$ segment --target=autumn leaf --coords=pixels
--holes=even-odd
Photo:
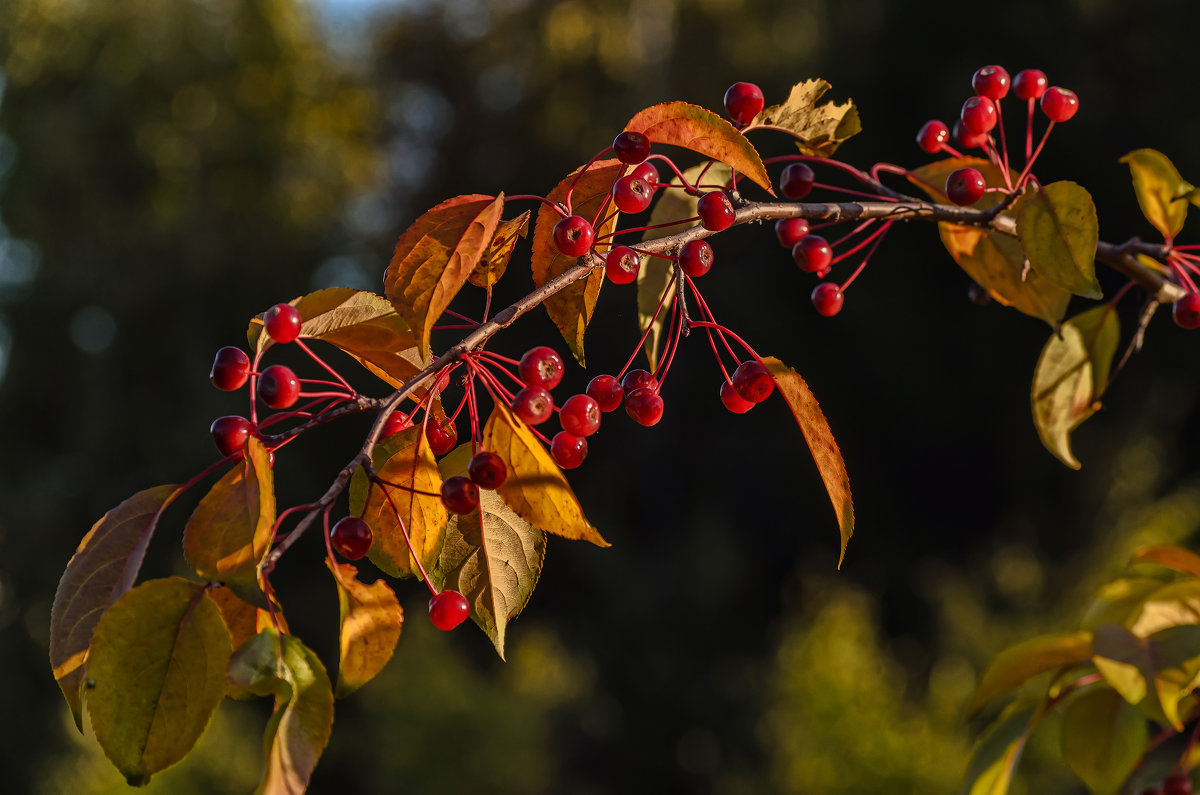
[[[1183,179],[1170,159],[1160,152],[1145,148],[1132,151],[1119,160],[1129,166],[1136,197],[1144,216],[1166,240],[1174,238],[1182,229],[1186,220],[1189,202],[1194,196],[1194,187]]]
[[[1037,675],[1088,662],[1092,654],[1091,632],[1074,632],[1034,637],[1004,650],[992,659],[977,686],[967,711],[967,715],[973,715],[994,699]]]
[[[1103,296],[1095,274],[1095,258],[1099,235],[1098,221],[1095,207],[1090,194],[1075,182],[1061,181],[1046,185],[1021,197],[1014,210],[1021,248],[1032,269],[1075,294],[1097,300]]]
[[[1111,688],[1095,687],[1080,692],[1067,701],[1062,712],[1061,749],[1063,760],[1088,787],[1091,792],[1101,795],[1117,793],[1138,764],[1149,738],[1146,717]]]
[[[233,591],[226,587],[217,587],[209,590],[208,596],[217,606],[227,629],[231,636],[232,648],[236,650],[264,629],[277,626],[284,632],[288,632],[288,625],[280,605],[272,598],[275,613],[250,604],[236,595]],[[228,695],[235,700],[247,700],[254,695],[235,687],[231,683]]]
[[[764,108],[747,126],[747,131],[761,126],[781,129],[790,133],[797,139],[797,145],[804,154],[829,157],[845,140],[861,131],[861,124],[858,111],[851,100],[839,105],[828,101],[818,105],[818,101],[832,85],[821,79],[811,79],[794,84],[785,103]]]
[[[353,692],[376,676],[392,657],[402,629],[403,611],[392,589],[381,578],[369,585],[358,580],[356,568],[349,564],[338,564],[326,558],[326,563],[333,574],[338,591],[340,615],[340,657],[336,695],[340,698]]]
[[[515,218],[501,223],[497,228],[490,246],[468,278],[472,285],[488,289],[495,285],[504,274],[513,254],[518,239],[527,236],[531,212],[527,210]]]
[[[1144,547],[1137,549],[1133,556],[1133,562],[1152,562],[1193,577],[1200,578],[1200,555],[1179,547],[1165,545]]]
[[[960,791],[964,795],[1006,795],[1027,740],[1041,718],[1041,711],[1034,706],[1014,704],[1004,711],[998,719],[981,735],[972,752],[963,786]]]

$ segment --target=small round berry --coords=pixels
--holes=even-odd
[[[446,479],[443,483],[441,491],[441,499],[446,508],[454,514],[463,515],[469,514],[477,508],[479,503],[478,487],[468,477],[458,475]]]
[[[620,212],[628,214],[639,214],[648,208],[653,199],[654,189],[647,183],[631,174],[620,178],[613,184],[612,193],[614,203]]]
[[[1163,795],[1192,795],[1193,791],[1193,787],[1189,777],[1185,774],[1179,773],[1173,773],[1166,778],[1162,784],[1162,789]]]
[[[240,416],[231,415],[217,418],[210,426],[210,430],[219,451],[223,456],[228,456],[243,449],[253,430],[251,423],[246,419]]]
[[[560,422],[564,430],[574,436],[583,437],[591,436],[599,429],[601,418],[601,412],[598,402],[593,398],[585,394],[577,394],[568,398],[563,404],[560,411]]]
[[[274,365],[265,369],[258,380],[258,395],[267,406],[274,409],[287,409],[296,403],[300,395],[300,384],[298,379],[291,369],[283,365]]]
[[[518,373],[522,381],[528,386],[538,386],[548,390],[555,388],[561,382],[564,371],[564,362],[557,352],[547,346],[538,346],[527,351],[521,358],[518,365]]]
[[[799,268],[807,272],[819,273],[828,269],[831,263],[833,255],[831,247],[826,239],[822,235],[810,234],[799,241],[793,248],[792,253],[794,260]]]
[[[809,234],[809,225],[807,220],[803,218],[787,218],[778,220],[775,225],[775,229],[778,241],[784,247],[790,249],[801,239]]]
[[[1041,109],[1050,120],[1056,122],[1064,122],[1072,118],[1078,110],[1078,96],[1071,90],[1055,86],[1052,86],[1045,91],[1040,100]]]
[[[657,186],[659,177],[658,171],[652,163],[648,161],[636,165],[630,175],[643,182],[652,189]]]
[[[936,154],[941,151],[950,138],[950,130],[944,122],[937,120],[932,120],[925,123],[919,131],[916,138],[919,148],[930,154]]]
[[[573,435],[564,430],[555,435],[551,441],[551,455],[561,469],[574,469],[580,466],[587,456],[588,448],[588,443],[586,438]]]
[[[651,143],[648,137],[641,133],[627,130],[620,133],[615,137],[612,146],[616,158],[625,164],[636,165],[645,161],[650,152]]]
[[[432,452],[438,456],[443,455],[453,450],[457,443],[457,430],[455,425],[448,417],[444,425],[431,415],[428,419],[425,428],[425,433]]]
[[[290,343],[298,337],[301,329],[302,319],[299,310],[294,306],[284,303],[280,303],[270,308],[263,316],[264,327],[269,336],[277,343]]]
[[[1047,88],[1048,82],[1045,73],[1037,69],[1026,69],[1018,73],[1013,80],[1012,87],[1017,97],[1024,100],[1039,100]]]
[[[634,369],[627,372],[621,382],[623,392],[626,399],[634,391],[641,388],[657,389],[658,385],[657,379],[648,371],[640,369]]]
[[[487,451],[480,451],[471,458],[468,467],[468,476],[478,487],[488,489],[497,489],[507,479],[507,468],[500,456],[495,453]]]
[[[524,422],[529,425],[538,425],[548,420],[553,413],[553,400],[550,394],[546,389],[536,386],[528,386],[518,392],[514,397],[512,405],[513,412]]]
[[[832,317],[841,311],[844,300],[844,294],[838,284],[831,282],[823,282],[814,289],[811,295],[812,302],[818,313],[827,317]]]
[[[447,589],[438,593],[431,598],[429,604],[429,613],[431,621],[436,628],[445,631],[453,630],[467,619],[470,613],[470,607],[466,598],[459,592]]]
[[[762,402],[770,396],[775,388],[775,381],[766,368],[759,361],[752,359],[740,364],[732,376],[732,384],[738,395],[744,399],[756,403]]]
[[[985,193],[986,181],[981,173],[975,168],[961,168],[954,171],[948,176],[945,188],[946,194],[950,201],[960,206],[967,206],[972,205],[979,201]]]
[[[764,98],[761,90],[756,84],[745,82],[737,82],[729,87],[724,96],[724,105],[728,114],[735,124],[739,126],[745,125],[761,112],[764,106]]]
[[[579,216],[572,215],[558,221],[554,227],[552,234],[556,247],[565,256],[577,258],[586,254],[591,247],[594,239],[594,231],[590,223],[585,219]]]
[[[217,388],[226,391],[232,391],[241,388],[248,380],[251,367],[249,356],[241,349],[233,346],[226,346],[217,351],[210,373],[210,380]]]
[[[1194,293],[1189,293],[1175,302],[1172,311],[1174,322],[1182,328],[1191,330],[1200,327],[1200,294]]]
[[[398,411],[393,411],[385,421],[379,437],[382,440],[394,435],[413,426],[411,418],[402,412]]]
[[[732,226],[736,218],[735,211],[728,195],[721,191],[711,191],[701,196],[698,202],[697,210],[703,227],[711,231],[722,231]]]
[[[640,271],[641,258],[637,252],[628,246],[614,246],[607,255],[605,262],[605,273],[610,282],[621,285],[632,283],[636,280]]]
[[[780,192],[788,199],[801,199],[808,195],[812,188],[815,180],[815,175],[812,169],[808,164],[801,162],[794,162],[785,167],[781,173],[779,184]]]
[[[357,560],[366,555],[370,548],[373,538],[373,534],[369,525],[359,517],[348,516],[341,519],[333,527],[330,536],[331,546],[343,557],[349,560]]]
[[[696,240],[686,243],[680,250],[679,259],[680,265],[686,275],[692,278],[697,278],[707,273],[713,264],[714,256],[711,246],[704,240]]]
[[[960,149],[980,148],[984,147],[989,137],[987,134],[978,134],[968,131],[963,124],[961,120],[957,120],[954,124],[952,129],[951,136]]]
[[[621,384],[616,378],[610,375],[596,375],[589,383],[586,390],[586,394],[595,400],[602,412],[608,413],[616,410],[621,404],[624,394]]]
[[[961,112],[961,120],[965,128],[970,132],[977,134],[988,134],[997,124],[997,113],[995,103],[986,96],[974,96],[964,102]]]
[[[755,403],[741,397],[729,381],[722,381],[720,389],[720,398],[725,407],[733,413],[742,414],[747,412],[754,407]]]
[[[650,388],[641,388],[633,390],[626,398],[625,406],[628,416],[641,425],[648,427],[655,425],[660,421],[663,413],[663,401],[657,392]]]
[[[981,68],[974,73],[972,80],[972,86],[977,95],[997,101],[1006,96],[1010,87],[1010,75],[1003,67],[996,65],[989,65]]]

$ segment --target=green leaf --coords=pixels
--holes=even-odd
[[[326,563],[334,577],[338,592],[340,613],[340,657],[336,695],[341,698],[355,691],[378,674],[392,657],[401,633],[403,621],[403,611],[392,589],[381,578],[370,585],[357,580],[357,569],[349,564],[338,564],[327,558]]]
[[[1014,211],[1021,248],[1034,270],[1076,294],[1091,299],[1098,299],[1103,296],[1095,274],[1095,257],[1099,234],[1097,214],[1090,194],[1075,182],[1061,181],[1044,186],[1038,191],[1025,194],[1017,203]]]
[[[177,493],[176,485],[164,485],[142,491],[127,499],[96,522],[82,540],[67,566],[57,588],[51,612],[49,657],[53,673],[71,709],[77,728],[83,732],[81,687],[84,681],[85,667],[94,630],[105,610],[132,587],[159,517]]]
[[[1065,706],[1062,721],[1061,747],[1063,759],[1095,795],[1109,795],[1117,793],[1138,764],[1148,739],[1148,730],[1145,716],[1113,690],[1106,687],[1090,687],[1071,698]]]
[[[757,127],[769,126],[784,129],[794,136],[801,151],[806,154],[828,157],[847,139],[862,130],[858,112],[851,100],[839,105],[829,102],[817,105],[818,101],[832,85],[821,79],[810,79],[793,85],[786,102],[765,108],[748,125],[747,130]]]
[[[232,684],[258,694],[275,696],[275,709],[264,734],[266,765],[263,777],[255,791],[257,795],[299,795],[306,790],[312,772],[330,736],[333,721],[334,699],[329,679],[321,661],[300,640],[290,635],[279,636],[273,629],[267,629],[249,641],[235,653],[229,663],[227,675]]]
[[[226,587],[217,587],[209,590],[208,596],[217,606],[231,636],[232,648],[237,649],[264,629],[278,625],[283,633],[288,631],[287,622],[279,604],[272,599],[274,606],[274,615],[269,611],[253,606],[239,597]],[[237,700],[248,700],[255,695],[230,684],[228,696]]]
[[[757,151],[747,138],[722,117],[702,107],[679,101],[658,104],[640,111],[626,124],[625,129],[645,134],[652,143],[679,146],[724,163],[744,175],[774,196],[771,180]]]
[[[1141,606],[1149,595],[1163,586],[1163,581],[1146,578],[1122,578],[1105,584],[1099,589],[1096,596],[1089,605],[1081,622],[1082,627],[1091,628],[1104,623],[1113,623],[1124,624]]]
[[[1186,220],[1188,206],[1194,186],[1184,181],[1170,159],[1156,150],[1146,148],[1132,151],[1119,160],[1129,165],[1135,193],[1140,207],[1145,217],[1160,233],[1164,238],[1173,238],[1181,231]]]
[[[1064,463],[1075,470],[1081,466],[1071,451],[1070,434],[1099,408],[1098,400],[1106,388],[1112,360],[1120,339],[1119,319],[1112,307],[1104,303],[1074,317],[1062,325],[1058,334],[1052,335],[1042,350],[1034,374],[1031,395],[1031,403],[1034,422],[1044,446]]]
[[[490,246],[469,277],[470,284],[487,289],[495,285],[504,274],[513,254],[518,238],[527,237],[531,212],[527,210],[515,218],[501,223],[497,228]]]
[[[972,752],[963,786],[960,791],[964,795],[1005,795],[1008,791],[1023,749],[1030,735],[1040,719],[1040,710],[1033,706],[1012,705],[980,738]]]
[[[1146,637],[1167,627],[1200,623],[1200,581],[1193,579],[1186,579],[1178,582],[1162,585],[1148,595],[1125,622],[1134,634],[1140,637]]]
[[[1200,578],[1200,556],[1186,549],[1174,546],[1164,545],[1144,547],[1137,549],[1133,556],[1133,562],[1148,562],[1155,563],[1181,573]]]
[[[968,708],[968,714],[974,714],[994,699],[1037,675],[1088,662],[1092,654],[1090,632],[1075,632],[1039,636],[1022,642],[1006,649],[995,656],[983,674]]]
[[[181,760],[196,743],[226,692],[224,670],[231,654],[230,637],[218,608],[205,594],[206,587],[178,578],[151,580],[126,593],[111,606],[97,625],[88,662],[89,689],[86,704],[95,734],[106,755],[132,785],[145,784],[151,775]]]

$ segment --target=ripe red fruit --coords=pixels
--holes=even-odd
[[[469,603],[463,595],[457,591],[446,589],[433,596],[429,603],[429,611],[431,622],[439,629],[445,631],[453,630],[469,617],[470,611]]]
[[[690,277],[697,278],[707,273],[713,264],[714,255],[710,245],[704,240],[696,240],[686,243],[680,250],[679,259],[680,265],[685,273]]]
[[[647,161],[639,164],[634,168],[630,175],[645,183],[652,189],[658,184],[659,175],[657,170],[651,162]]]
[[[947,179],[945,190],[950,201],[960,206],[972,205],[979,201],[985,193],[986,181],[980,172],[973,168],[961,168],[951,172]]]
[[[777,238],[782,246],[789,249],[793,248],[798,241],[809,234],[809,225],[807,220],[803,218],[787,218],[776,221],[775,228]]]
[[[585,394],[577,394],[568,398],[563,404],[559,412],[562,428],[573,436],[586,437],[593,435],[599,429],[601,418],[601,412],[598,402],[593,398]]]
[[[711,191],[701,196],[698,202],[697,210],[703,227],[711,231],[722,231],[733,225],[736,217],[732,203],[727,195],[722,191]]]
[[[645,161],[650,152],[651,143],[647,136],[641,133],[633,131],[623,131],[615,137],[612,145],[616,158],[622,162],[631,165],[635,165]]]
[[[521,358],[518,365],[518,373],[522,381],[529,386],[539,386],[547,390],[552,389],[561,382],[564,371],[564,364],[562,358],[551,348],[547,346],[538,346],[527,351]]]
[[[553,229],[552,235],[556,246],[563,255],[570,257],[580,257],[587,253],[592,245],[594,237],[594,231],[590,223],[585,219],[579,216],[572,215],[558,221]]]
[[[801,239],[792,249],[793,258],[800,269],[808,272],[819,273],[828,269],[832,260],[833,255],[831,247],[826,239],[821,235],[811,234]]]
[[[1175,323],[1182,328],[1191,330],[1200,327],[1200,294],[1194,293],[1189,293],[1174,303],[1172,312]]]
[[[949,140],[950,132],[946,124],[938,120],[932,120],[925,123],[919,131],[916,138],[918,146],[924,151],[930,154],[935,154],[941,151],[943,147]]]
[[[753,83],[737,82],[729,87],[724,96],[724,105],[730,117],[736,125],[741,126],[750,122],[764,108],[764,99],[761,89]]]
[[[473,456],[468,465],[468,476],[479,488],[495,489],[502,485],[507,476],[507,467],[499,455],[488,451],[480,451]]]
[[[634,369],[627,372],[621,382],[622,390],[626,398],[634,391],[641,388],[657,389],[658,385],[657,379],[650,372],[640,369]]]
[[[425,427],[425,433],[432,452],[436,455],[443,455],[453,450],[457,443],[457,429],[453,422],[447,418],[445,425],[440,424],[437,419],[431,416],[428,420]]]
[[[605,262],[605,273],[611,283],[623,285],[635,282],[640,271],[641,256],[629,246],[616,246],[607,254]]]
[[[232,391],[241,388],[248,380],[251,367],[251,363],[248,356],[242,349],[231,346],[225,346],[217,351],[210,373],[210,380],[217,388],[226,391]]]
[[[551,455],[561,469],[574,469],[581,465],[587,456],[588,448],[587,439],[573,435],[563,430],[554,436],[551,442]]]
[[[296,339],[299,335],[302,323],[299,310],[290,304],[280,303],[270,308],[263,316],[264,327],[269,336],[277,343],[288,343]]]
[[[730,382],[722,381],[720,389],[720,398],[725,407],[731,412],[740,414],[745,413],[754,407],[755,403],[741,397]]]
[[[608,413],[616,410],[621,404],[624,394],[621,384],[616,378],[610,375],[598,375],[589,382],[585,393],[595,400],[602,412]]]
[[[368,552],[373,540],[373,534],[369,525],[359,517],[348,516],[341,519],[333,527],[330,536],[331,546],[343,557],[349,560],[359,560]]]
[[[631,174],[620,178],[613,184],[612,193],[614,202],[620,212],[628,214],[635,214],[643,212],[650,204],[653,198],[654,190],[650,185]]]
[[[528,425],[538,425],[548,420],[553,413],[553,400],[550,394],[546,389],[536,386],[527,386],[514,396],[512,407],[513,412]]]
[[[766,368],[756,360],[752,359],[740,364],[732,376],[732,384],[738,395],[744,399],[756,403],[762,402],[770,396],[775,388],[775,381]]]
[[[810,166],[802,162],[794,162],[785,167],[781,173],[779,184],[781,194],[790,199],[800,199],[808,195],[812,188],[816,177]]]
[[[831,317],[841,312],[844,300],[844,294],[836,283],[830,282],[823,282],[814,289],[811,295],[812,303],[820,315]]]
[[[997,112],[994,102],[986,96],[974,96],[964,102],[961,112],[961,120],[965,128],[970,132],[977,134],[988,134],[997,124]]]
[[[218,449],[224,457],[243,449],[253,430],[251,423],[246,419],[240,416],[231,415],[217,418],[210,426],[210,431]]]
[[[380,440],[385,439],[405,429],[412,427],[413,423],[407,415],[399,411],[393,411],[386,419],[380,434]]]
[[[468,477],[458,475],[446,479],[443,483],[441,491],[441,498],[443,503],[450,512],[460,515],[469,514],[475,510],[479,503],[478,487]]]
[[[965,149],[974,148],[983,148],[988,139],[988,135],[972,133],[966,129],[961,120],[957,120],[954,124],[951,134],[952,138],[959,148]]]
[[[1013,90],[1017,97],[1024,100],[1039,99],[1045,91],[1048,83],[1045,73],[1037,69],[1026,69],[1018,73],[1015,77],[1012,84]]]
[[[640,388],[634,390],[626,397],[625,406],[628,416],[641,425],[648,427],[655,425],[660,421],[664,406],[661,397],[652,388]]]
[[[268,407],[276,409],[285,409],[295,404],[300,394],[300,384],[298,379],[291,369],[282,365],[274,365],[265,369],[258,380],[258,395]]]
[[[1010,87],[1010,75],[1003,67],[996,65],[989,65],[981,68],[974,73],[972,80],[972,85],[977,95],[988,98],[994,101],[999,100],[1006,96]]]
[[[1190,779],[1186,774],[1179,773],[1175,773],[1170,775],[1163,781],[1162,788],[1163,795],[1192,795],[1193,789]]]
[[[1064,122],[1072,118],[1078,110],[1078,97],[1074,92],[1064,88],[1053,86],[1045,90],[1040,100],[1041,109],[1049,119],[1055,122]]]

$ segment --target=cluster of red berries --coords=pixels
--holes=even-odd
[[[830,243],[824,236],[810,233],[809,221],[803,218],[779,219],[775,225],[775,232],[780,245],[791,250],[793,260],[801,270],[812,273],[822,279],[829,274],[833,258],[833,251]],[[796,162],[784,168],[779,181],[780,193],[788,198],[798,200],[808,195],[814,183],[814,172],[806,163]],[[814,306],[821,315],[831,317],[841,311],[845,296],[837,284],[830,282],[821,282],[813,291],[811,298]]]
[[[723,405],[731,412],[740,414],[745,413],[757,404],[766,400],[774,391],[775,381],[763,364],[756,359],[750,359],[740,364],[730,379],[722,382],[719,394]]]

